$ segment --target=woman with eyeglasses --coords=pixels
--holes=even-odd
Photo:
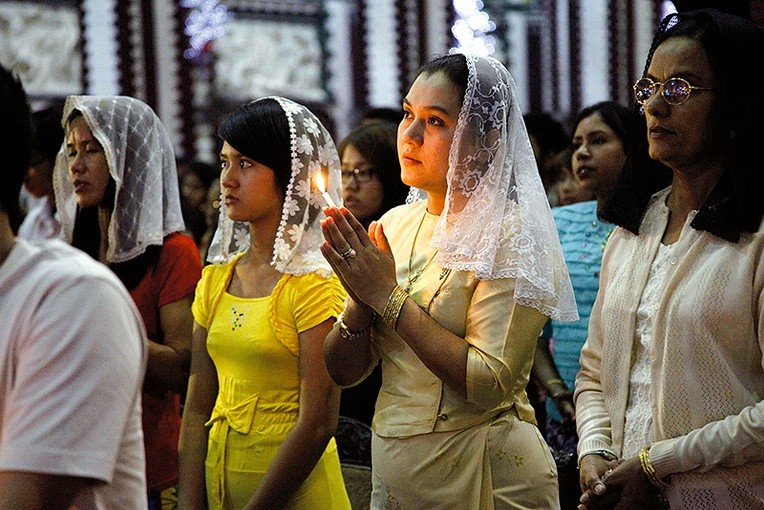
[[[408,188],[401,180],[396,145],[397,124],[386,121],[375,121],[358,126],[352,130],[339,145],[339,151],[342,167],[342,177],[344,204],[365,227],[390,209],[405,202]]]
[[[760,147],[764,137],[764,33],[749,21],[708,9],[673,15],[663,21],[653,43],[643,78],[633,88],[646,118],[649,155],[670,170],[665,179],[659,170],[632,158],[618,178],[612,195],[599,214],[618,226],[610,236],[603,258],[599,292],[590,318],[588,339],[582,351],[575,396],[579,443],[580,481],[584,491],[580,508],[658,508],[668,503],[672,509],[764,508],[764,223],[764,171]]]

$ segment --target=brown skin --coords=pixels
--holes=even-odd
[[[108,226],[110,222],[113,204],[104,204],[103,201],[110,178],[108,166],[103,148],[93,135],[84,117],[78,115],[67,125],[67,140],[66,148],[69,159],[69,177],[75,187],[77,201],[80,207],[90,207],[98,205],[101,246],[99,252],[99,260],[105,263],[108,244]],[[189,295],[181,299],[162,306],[159,311],[160,327],[164,337],[163,344],[149,338],[149,350],[146,374],[146,380],[175,392],[181,392],[186,388],[187,370],[190,359],[193,318],[191,311],[193,296]]]
[[[372,174],[371,180],[361,183],[355,177],[349,181],[343,181],[344,204],[364,224],[370,223],[372,219],[380,216],[385,211],[380,211],[384,198],[384,188],[378,174]],[[356,169],[366,170],[372,166],[361,153],[352,145],[347,145],[341,155],[342,171]]]
[[[668,105],[659,94],[655,94],[644,106],[647,123],[650,156],[671,168],[673,174],[672,189],[667,201],[669,212],[668,224],[662,240],[664,244],[672,244],[678,240],[690,211],[700,208],[723,173],[728,151],[717,107],[715,93],[710,91],[694,91],[684,104]],[[586,490],[582,498],[582,509],[615,508],[623,509],[655,507],[640,499],[640,491],[646,497],[653,498],[656,492],[645,476],[638,458],[627,459],[614,469],[607,479],[605,492],[599,493],[594,489],[608,467],[591,459],[584,464],[588,456],[581,461],[581,484]],[[714,87],[714,74],[706,54],[699,42],[684,37],[666,39],[656,50],[646,75],[661,83],[674,76],[683,77],[695,86]]]
[[[461,105],[461,95],[458,88],[442,73],[419,75],[403,102],[404,116],[398,131],[398,149],[404,183],[428,191],[428,211],[437,215],[443,210],[447,185],[448,156]],[[381,315],[389,297],[396,285],[395,263],[381,224],[371,223],[368,234],[361,224],[347,209],[326,208],[328,218],[321,223],[326,242],[321,247],[322,253],[332,266],[351,298],[345,312],[345,322],[352,331],[361,331],[369,324],[374,312]],[[468,345],[466,341],[442,327],[408,298],[404,303],[399,316],[397,331],[427,367],[446,384],[461,395],[467,397],[466,372]],[[356,382],[367,372],[371,358],[369,336],[352,344],[343,340],[335,327],[326,338],[325,361],[334,381],[341,385]],[[358,253],[351,263],[339,256],[351,246]]]
[[[572,140],[574,149],[571,160],[573,174],[581,185],[595,197],[598,202],[598,209],[601,208],[614,186],[617,178],[626,160],[626,156],[623,144],[616,134],[603,120],[599,113],[594,113],[580,121],[576,127]]]
[[[92,479],[14,471],[0,471],[0,510],[67,510],[79,492],[89,486],[99,482]]]
[[[330,319],[298,335],[300,347],[299,365],[300,379],[298,420],[282,444],[268,471],[247,505],[246,510],[281,508],[311,473],[334,434],[338,422],[340,390],[331,380],[323,361],[324,341],[335,320]],[[275,236],[280,220],[283,199],[277,187],[273,170],[248,158],[226,143],[221,154],[223,172],[221,182],[231,218],[249,221],[251,243],[248,253],[239,259],[227,292],[236,296],[250,298],[269,296],[283,275],[270,266]],[[205,470],[208,430],[204,425],[211,415],[218,392],[217,374],[215,366],[206,349],[207,330],[194,322],[192,349],[191,375],[179,446],[180,464],[179,508],[206,510]]]

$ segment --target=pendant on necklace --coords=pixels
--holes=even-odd
[[[406,283],[404,287],[403,288],[406,293],[409,293],[413,284],[420,278],[425,268],[420,268],[422,269],[417,270],[413,275],[408,278]]]

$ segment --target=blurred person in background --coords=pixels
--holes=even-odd
[[[58,153],[61,149],[64,133],[61,123],[61,110],[54,108],[47,108],[33,113],[34,131],[34,142],[31,162],[24,180],[24,188],[31,197],[27,213],[19,229],[18,236],[31,241],[56,238],[64,240],[65,238],[56,210],[55,199],[53,188],[53,171]]]
[[[561,123],[557,121],[547,113],[530,113],[523,116],[536,160],[539,173],[550,204],[553,207],[560,204],[557,194],[557,184],[561,177],[558,159],[561,152],[567,148],[568,142],[568,137]]]
[[[378,220],[385,212],[398,205],[405,203],[409,188],[401,181],[396,142],[398,124],[387,121],[372,121],[360,125],[350,132],[339,145],[339,153],[341,157],[344,206],[353,213],[366,229],[372,221]],[[340,414],[370,424],[372,419],[377,396],[381,383],[381,370],[378,365],[367,378],[356,386],[343,389],[341,399]],[[398,120],[402,115],[397,111]]]
[[[589,318],[598,289],[601,260],[604,247],[613,225],[599,219],[597,213],[609,196],[629,154],[641,150],[646,157],[646,147],[641,141],[644,136],[644,121],[636,111],[613,102],[601,102],[583,109],[576,118],[570,150],[564,152],[571,155],[572,170],[583,191],[590,194],[594,199],[552,209],[560,240],[576,298],[579,320],[574,322],[550,321],[539,340],[534,361],[534,374],[546,393],[546,437],[558,464],[561,504],[563,509],[576,509],[581,495],[578,479],[576,450],[578,439],[575,430],[575,409],[573,403],[573,391],[576,374],[579,370],[579,355],[587,336]]]

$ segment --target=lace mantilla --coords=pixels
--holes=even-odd
[[[469,74],[468,83],[449,155],[448,186],[445,207],[437,223],[431,245],[439,251],[435,262],[448,269],[473,271],[480,279],[516,278],[515,298],[518,303],[534,308],[552,318],[562,321],[577,320],[578,316],[572,288],[549,205],[540,178],[520,109],[514,81],[504,66],[494,58],[466,55]]]
[[[170,139],[160,120],[149,106],[137,99],[121,96],[69,96],[65,103],[62,120],[63,126],[75,110],[81,112],[93,135],[103,147],[111,177],[116,183],[115,203],[108,228],[108,249],[106,255],[106,263],[124,262],[141,255],[149,245],[162,245],[165,235],[185,229],[180,206],[180,198],[174,152]],[[54,186],[57,208],[67,240],[71,243],[77,209],[76,196],[68,174],[69,163],[64,143],[58,155],[54,171]]]
[[[321,173],[326,183],[327,191],[338,206],[342,206],[342,195],[340,161],[335,145],[330,135],[314,114],[302,105],[281,97],[260,98],[274,100],[281,106],[287,119],[290,131],[291,157],[291,178],[285,193],[280,224],[277,231],[271,265],[280,272],[297,275],[316,273],[329,277],[332,269],[318,250],[323,241],[319,220],[324,217],[322,210],[325,204],[314,179]],[[219,224],[208,253],[208,261],[215,263],[224,263],[237,254],[248,249],[250,243],[248,222],[232,222],[227,215],[224,201],[221,200]]]

